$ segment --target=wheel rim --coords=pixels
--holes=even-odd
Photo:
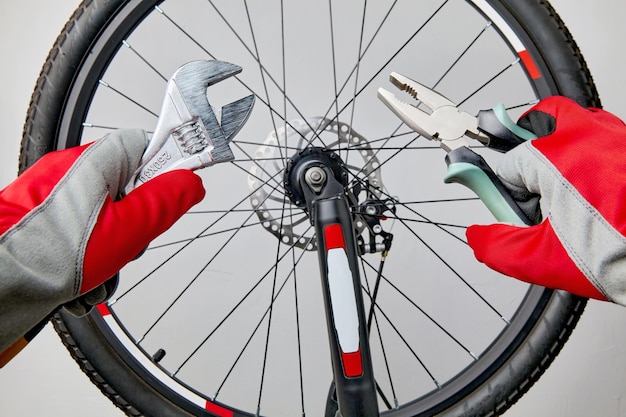
[[[548,92],[544,78],[530,78],[513,36],[501,21],[496,29],[475,6],[445,1],[425,4],[420,20],[400,2],[369,7],[363,20],[363,3],[353,13],[344,5],[322,3],[319,8],[282,10],[300,16],[283,19],[280,8],[247,9],[230,10],[227,4],[208,3],[198,15],[223,29],[215,45],[197,27],[203,27],[167,1],[156,9],[144,5],[127,9],[148,16],[135,32],[108,27],[107,39],[76,79],[79,86],[71,94],[60,138],[82,130],[83,141],[96,138],[113,128],[142,125],[147,131],[154,127],[166,76],[185,60],[214,57],[244,66],[240,84],[229,84],[230,90],[208,91],[221,105],[254,91],[258,98],[254,114],[233,145],[237,161],[201,172],[209,197],[123,271],[119,291],[102,311],[104,325],[160,380],[202,406],[269,415],[322,414],[331,378],[312,233],[302,210],[290,203],[281,187],[286,160],[309,144],[334,149],[351,168],[350,180],[364,188],[357,202],[362,208],[369,197],[389,202],[393,207],[378,224],[395,238],[383,270],[371,334],[377,380],[385,396],[380,398],[381,409],[410,408],[413,414],[440,405],[464,391],[469,381],[479,380],[516,336],[545,295],[542,290],[502,278],[475,263],[464,241],[464,226],[491,218],[468,191],[440,184],[444,171],[443,150],[410,132],[377,101],[375,91],[392,71],[399,71],[439,89],[472,113],[502,101],[517,114]],[[363,256],[365,303],[376,284],[380,252]],[[279,32],[261,36],[256,28],[248,38],[230,38],[234,22],[257,27],[261,22]],[[315,33],[316,26],[328,29],[325,48],[314,38],[290,44],[280,33]],[[463,16],[468,26],[454,39],[443,38],[455,16]],[[284,57],[265,45],[278,45],[297,57]],[[356,232],[367,240],[370,233],[363,221]],[[166,352],[159,362],[150,364],[143,358]],[[491,13],[488,5],[477,2],[484,13]],[[326,68],[320,65],[322,55],[330,62]],[[326,25],[314,26],[317,15]],[[487,57],[493,66],[480,66]],[[425,58],[429,66],[415,66]]]

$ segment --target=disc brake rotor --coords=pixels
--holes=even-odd
[[[292,203],[285,193],[283,186],[283,174],[288,160],[314,143],[323,143],[325,148],[333,150],[342,154],[348,153],[351,158],[346,158],[346,167],[349,171],[349,180],[362,188],[365,183],[369,191],[379,198],[383,187],[379,162],[367,139],[359,134],[347,124],[320,117],[316,117],[305,120],[301,119],[291,121],[285,126],[272,131],[254,154],[254,162],[249,170],[248,185],[251,193],[249,200],[264,228],[285,244],[296,246],[305,250],[317,250],[316,240],[306,212]],[[361,233],[366,226],[363,221],[357,218],[355,224],[357,234]],[[359,154],[358,158],[353,157],[354,153]]]

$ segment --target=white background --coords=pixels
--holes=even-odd
[[[613,305],[592,301],[573,335],[550,369],[522,400],[506,413],[507,417],[530,416],[574,417],[593,416],[615,417],[626,415],[626,323],[626,309]],[[48,1],[26,0],[14,1],[2,0],[0,7],[0,189],[16,177],[18,146],[28,103],[40,69],[54,40],[79,2],[75,0],[52,0]],[[51,328],[47,327],[20,355],[0,371],[0,416],[122,416],[121,412],[108,402],[79,370],[67,353]],[[605,108],[626,119],[626,84],[624,80],[626,53],[623,42],[626,38],[626,28],[623,19],[626,14],[626,2],[607,0],[552,0],[553,5],[565,21],[578,43],[593,74]]]

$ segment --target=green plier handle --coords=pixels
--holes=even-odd
[[[447,183],[459,183],[469,188],[481,199],[498,221],[522,225],[532,225],[533,223],[520,208],[500,179],[482,157],[467,147],[460,147],[449,152],[446,157],[448,171],[443,180]],[[483,110],[477,115],[479,129],[491,138],[487,146],[501,152],[507,151],[528,140],[536,139],[536,135],[520,127],[510,119],[503,105],[499,105],[490,110]]]

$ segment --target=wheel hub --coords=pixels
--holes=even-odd
[[[319,168],[327,167],[330,170],[334,178],[345,187],[347,186],[347,169],[343,161],[339,158],[337,154],[327,149],[316,147],[310,147],[300,152],[288,161],[284,177],[284,186],[286,194],[294,205],[302,209],[306,209],[302,187],[302,180],[306,181],[314,190],[326,181],[326,175],[324,170]]]

